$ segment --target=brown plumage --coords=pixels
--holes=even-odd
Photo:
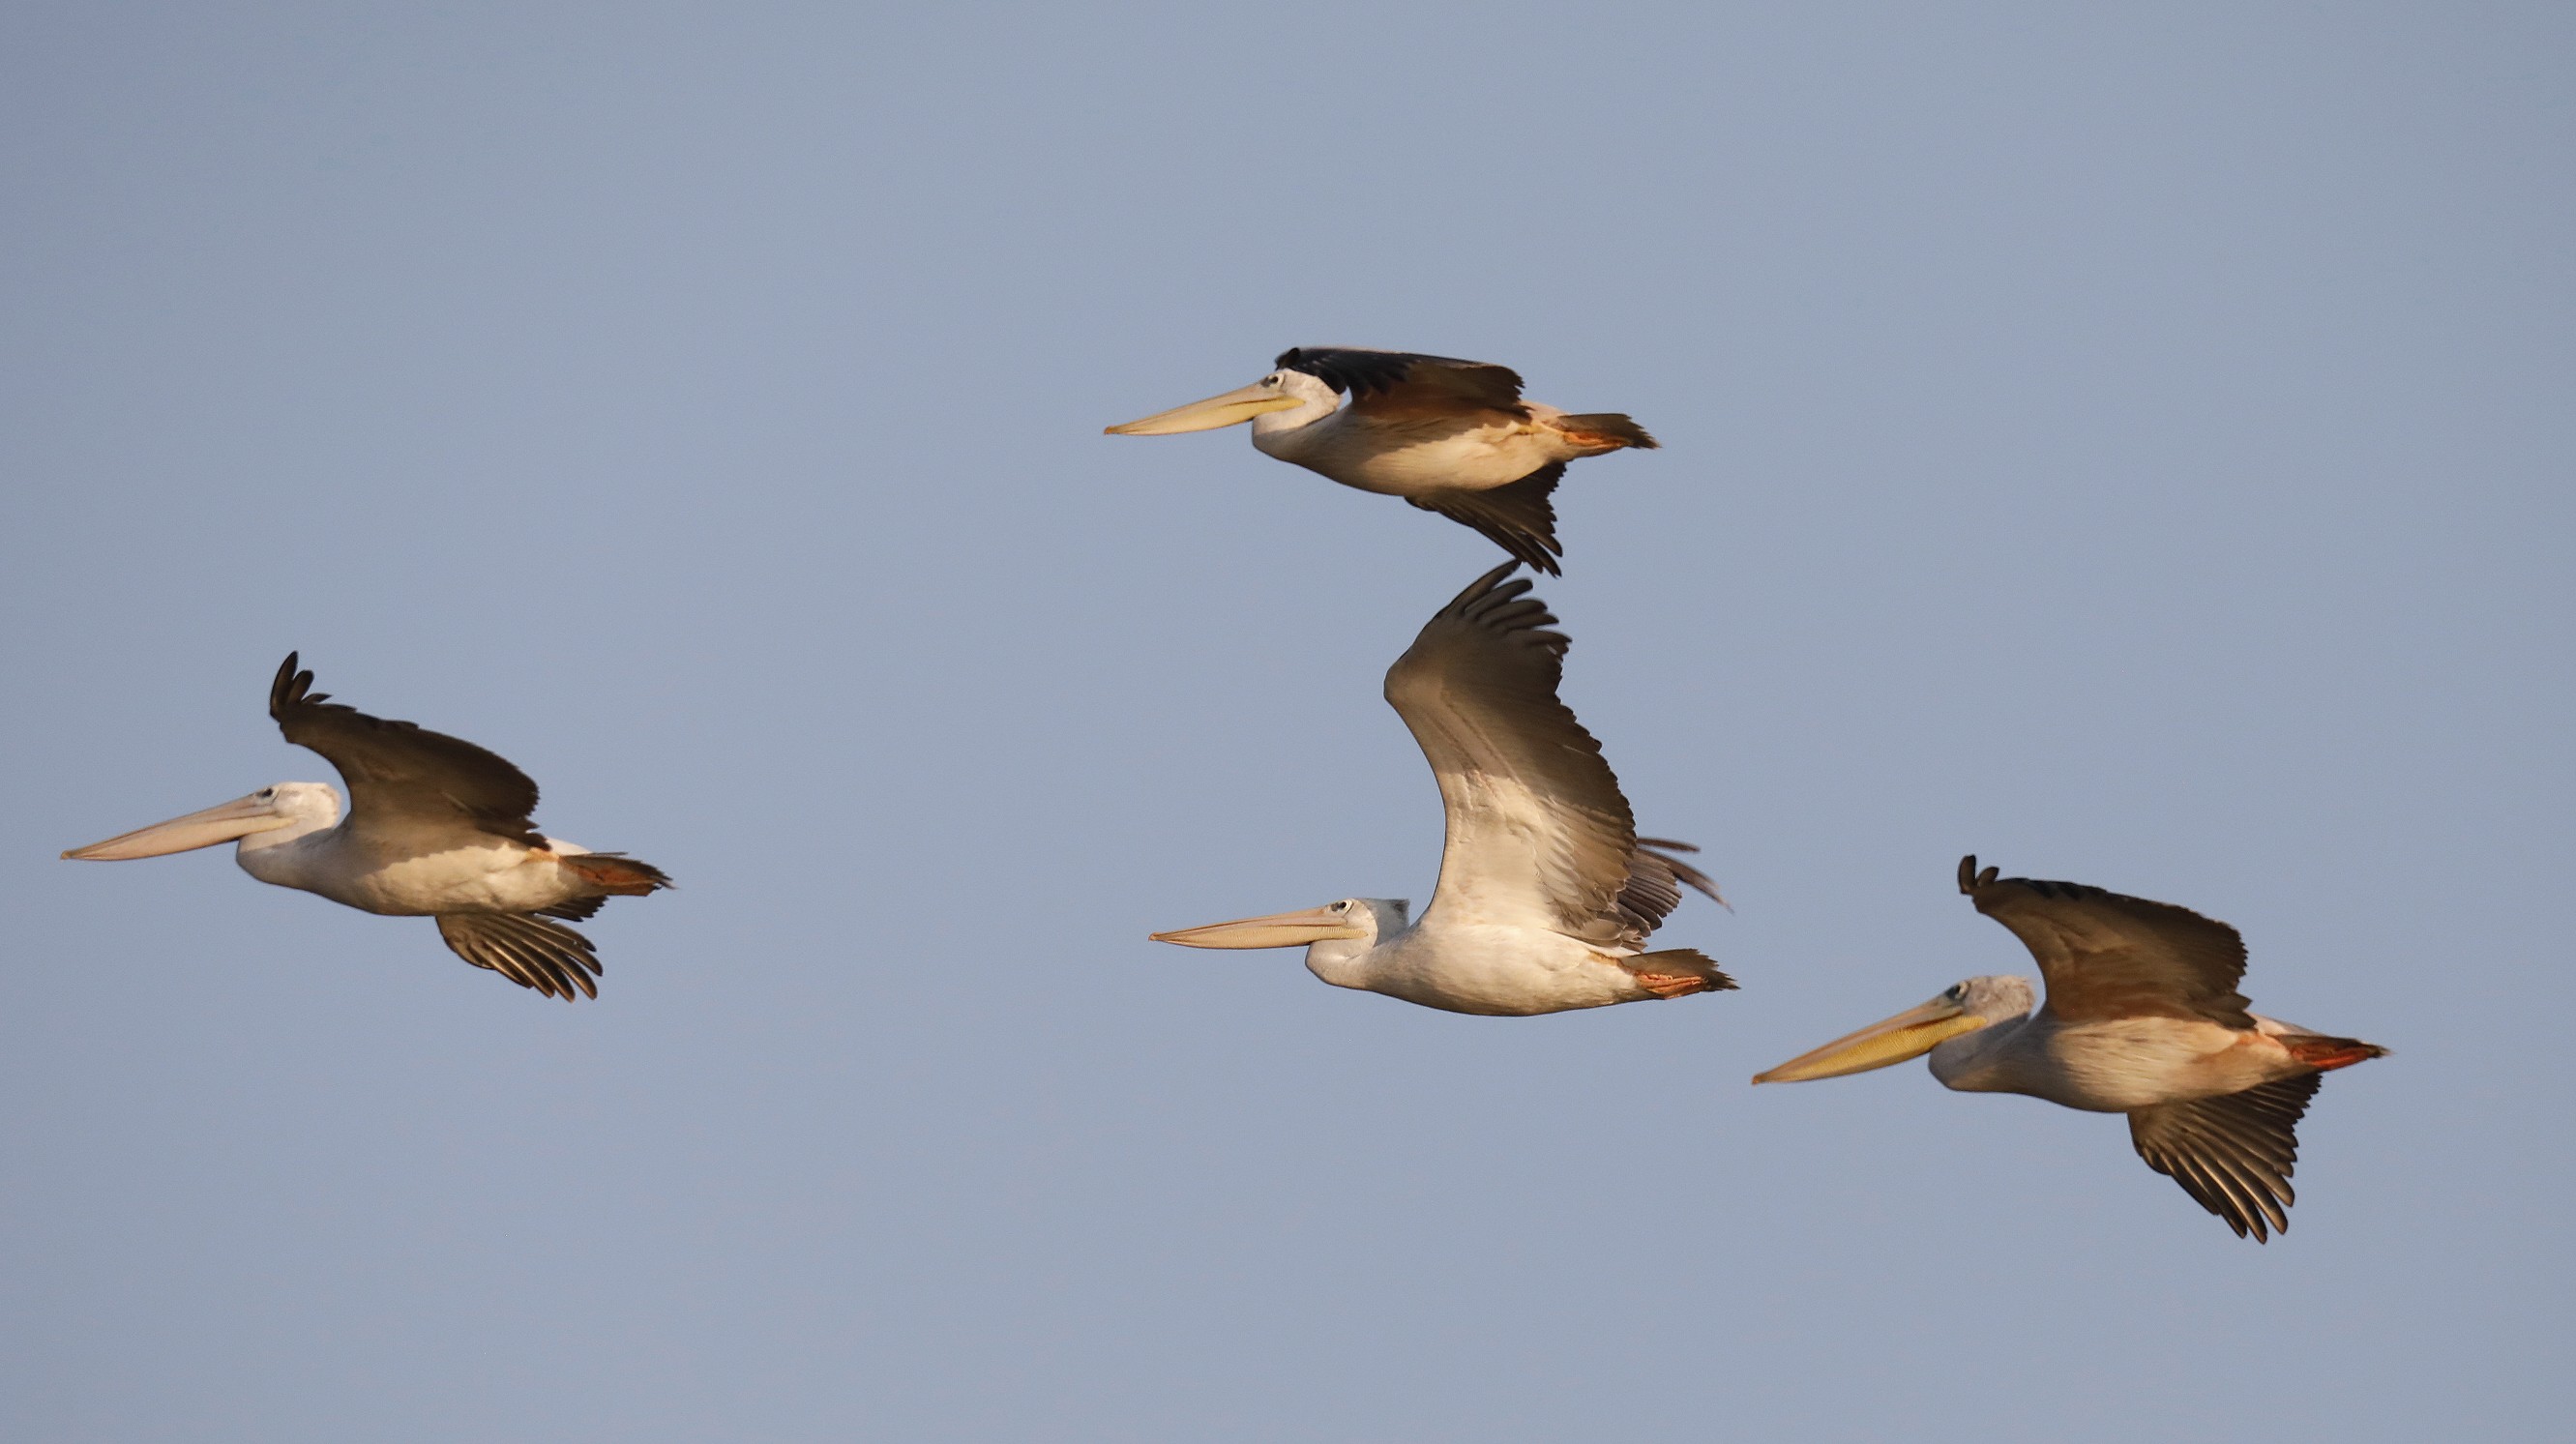
[[[1623,413],[1570,413],[1523,398],[1521,377],[1508,367],[1450,357],[1346,347],[1299,347],[1278,354],[1271,373],[1248,387],[1106,429],[1116,435],[1162,435],[1250,422],[1256,448],[1360,490],[1401,497],[1483,533],[1533,570],[1554,575],[1560,567],[1552,495],[1568,462],[1625,448],[1653,449],[1657,440]]]
[[[469,742],[403,721],[376,718],[311,690],[315,674],[298,668],[298,654],[290,651],[273,679],[268,709],[287,741],[322,754],[340,772],[349,793],[349,814],[344,826],[364,835],[373,815],[396,815],[413,827],[428,819],[450,817],[463,827],[534,847],[544,844],[530,821],[539,799],[539,788],[525,773],[498,755]]]
[[[2246,966],[2246,951],[2237,930],[2182,907],[2122,895],[2080,884],[2029,879],[1999,879],[1993,867],[1977,873],[1973,855],[1961,860],[1960,887],[1979,911],[2007,927],[2030,949],[2046,984],[2046,1006],[2057,1018],[2070,1023],[2140,1016],[2202,1019],[2240,1030],[2254,1027],[2246,997],[2236,989]]]

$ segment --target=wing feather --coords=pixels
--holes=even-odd
[[[1499,365],[1431,355],[1356,348],[1292,348],[1276,357],[1273,365],[1310,374],[1346,396],[1355,411],[1386,418],[1501,411],[1521,418],[1530,414],[1520,398],[1522,379],[1515,371]]]
[[[2226,1221],[2241,1238],[2250,1234],[2259,1242],[2287,1229],[2287,1211],[2296,1200],[2290,1182],[2297,1154],[2295,1129],[2322,1082],[2322,1074],[2306,1073],[2228,1095],[2154,1106],[2129,1113],[2133,1143],[2141,1158],[2154,1170],[2171,1177],[2208,1211]]]
[[[2189,910],[2074,883],[1998,877],[1991,867],[1979,874],[1972,855],[1961,862],[1960,885],[1979,911],[2010,929],[2032,952],[2046,983],[2046,1010],[2068,1023],[2151,1016],[2206,1020],[2234,1029],[2254,1029],[2247,998],[2237,990],[2247,961],[2242,939],[2232,927]]]
[[[1640,944],[1651,935],[1680,903],[1684,886],[1693,889],[1724,906],[1725,902],[1712,878],[1671,853],[1697,853],[1697,846],[1672,840],[1639,838],[1631,855],[1629,876],[1614,907],[1630,945]]]
[[[290,652],[273,680],[269,710],[286,740],[322,754],[341,774],[349,793],[350,815],[346,825],[361,832],[392,821],[452,823],[536,847],[544,844],[529,822],[540,796],[536,784],[510,762],[474,744],[402,721],[376,718],[312,691],[313,673],[298,669],[298,655]]]
[[[439,914],[435,920],[442,937],[456,954],[470,963],[497,972],[524,987],[571,1002],[576,993],[596,999],[597,991],[591,977],[605,973],[588,938],[574,929],[533,915],[488,913]]]
[[[1548,463],[1526,476],[1502,486],[1480,490],[1449,488],[1406,497],[1413,506],[1441,514],[1478,531],[1524,564],[1551,576],[1560,574],[1561,547],[1555,535],[1556,520],[1551,495],[1564,473],[1566,462]]]
[[[1568,642],[1525,578],[1509,579],[1516,561],[1481,576],[1431,619],[1386,676],[1385,693],[1421,746],[1435,774],[1446,810],[1446,837],[1439,881],[1424,921],[1445,909],[1465,909],[1478,920],[1552,929],[1587,939],[1616,942],[1629,928],[1617,905],[1630,888],[1637,846],[1631,810],[1595,740],[1556,695]]]

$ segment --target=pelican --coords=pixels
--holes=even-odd
[[[1754,1076],[1754,1084],[1828,1078],[1886,1067],[1926,1053],[1933,1076],[1952,1090],[2020,1093],[2086,1111],[2126,1113],[2135,1149],[2152,1170],[2171,1177],[2202,1206],[2257,1243],[2287,1229],[2297,1125],[2326,1072],[2385,1055],[2387,1049],[2352,1038],[2326,1035],[2249,1012],[2240,984],[2247,956],[2236,929],[2180,907],[2066,882],[2000,878],[1970,855],[1960,865],[1959,886],[1979,910],[2020,937],[2038,963],[2048,994],[2035,1013],[2033,988],[2023,976],[1988,976],[1965,979],[1930,1001]]]
[[[1653,450],[1659,444],[1626,414],[1574,414],[1521,399],[1522,377],[1500,365],[1436,356],[1355,348],[1293,348],[1277,356],[1272,373],[1249,386],[1104,430],[1110,435],[1159,435],[1212,429],[1250,421],[1255,448],[1363,491],[1396,496],[1474,528],[1522,562],[1551,576],[1560,573],[1551,494],[1570,460],[1633,447]]]
[[[537,833],[529,820],[539,797],[536,784],[508,761],[473,744],[401,721],[375,718],[310,690],[314,678],[290,652],[274,677],[268,709],[287,741],[317,751],[341,773],[351,802],[344,822],[335,790],[323,783],[285,781],[239,799],[63,853],[70,860],[125,860],[170,854],[238,840],[237,864],[262,882],[308,891],[369,913],[433,917],[446,944],[465,960],[551,997],[598,996],[591,977],[603,970],[585,936],[553,919],[586,920],[611,896],[641,895],[673,885],[660,869],[617,853],[597,853]]]
[[[1731,989],[1736,985],[1708,957],[1690,948],[1645,952],[1644,941],[1679,903],[1681,884],[1718,898],[1709,879],[1670,853],[1697,851],[1687,844],[1636,837],[1630,807],[1597,743],[1556,696],[1568,638],[1547,628],[1556,621],[1509,562],[1478,579],[1438,613],[1386,675],[1385,694],[1427,755],[1445,804],[1446,836],[1437,887],[1420,921],[1409,923],[1406,900],[1349,898],[1313,909],[1152,934],[1153,940],[1204,948],[1307,947],[1306,967],[1323,981],[1449,1011],[1487,1015],[1528,1015]]]

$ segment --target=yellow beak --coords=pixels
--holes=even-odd
[[[1245,422],[1262,413],[1292,409],[1304,404],[1299,398],[1262,383],[1248,386],[1127,423],[1104,428],[1104,434],[1131,435],[1159,435],[1208,430]]]
[[[65,852],[61,857],[79,860],[128,860],[163,855],[215,845],[255,833],[286,826],[292,820],[279,814],[272,803],[255,794]]]
[[[1941,1042],[1985,1027],[1988,1020],[1967,1012],[1945,995],[1835,1040],[1753,1077],[1754,1084],[1811,1080],[1852,1074],[1892,1066],[1927,1053]]]
[[[1249,949],[1301,946],[1328,939],[1365,937],[1368,930],[1354,924],[1348,914],[1325,906],[1301,911],[1232,921],[1149,935],[1151,940],[1203,948]]]

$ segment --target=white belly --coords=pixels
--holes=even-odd
[[[1480,425],[1448,423],[1385,426],[1347,419],[1350,413],[1337,412],[1320,422],[1272,437],[1255,436],[1256,443],[1268,454],[1303,466],[1356,489],[1406,497],[1440,489],[1489,489],[1514,482],[1553,462],[1581,455],[1556,431],[1526,421]]]
[[[2235,1093],[2298,1070],[2268,1038],[2203,1021],[2148,1017],[2052,1028],[2032,1038],[2017,1063],[2013,1088],[2066,1106],[2093,1111],[2124,1112],[2159,1104]]]
[[[1597,949],[1556,933],[1492,926],[1435,927],[1428,921],[1362,957],[1349,971],[1310,966],[1328,982],[1370,990],[1424,1006],[1468,1014],[1521,1016],[1602,1006],[1652,998],[1632,975]]]
[[[295,846],[239,855],[243,867],[264,881],[310,891],[363,911],[388,915],[424,915],[458,912],[531,912],[582,896],[585,889],[552,856],[499,838],[412,856],[373,856],[333,831],[310,838],[311,846]]]

